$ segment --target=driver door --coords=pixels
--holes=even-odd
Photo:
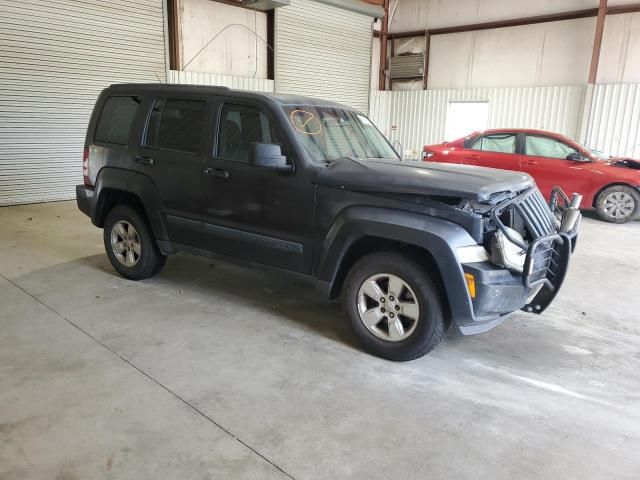
[[[309,273],[311,269],[313,238],[314,189],[301,165],[292,156],[292,151],[269,111],[262,104],[243,99],[219,97],[216,103],[215,141],[214,150],[205,160],[204,171],[204,232],[208,250],[241,259],[298,272]],[[256,143],[279,144],[288,161],[294,165],[294,171],[284,172],[250,163],[252,147]]]
[[[569,197],[574,193],[582,193],[590,191],[591,175],[591,163],[566,159],[570,154],[579,152],[574,148],[554,138],[540,135],[527,134],[525,138],[523,155],[521,164],[523,171],[533,176],[544,197],[549,201],[553,187],[560,186]]]

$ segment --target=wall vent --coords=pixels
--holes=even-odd
[[[389,64],[389,75],[390,79],[405,79],[422,78],[424,73],[424,54],[408,54],[406,55],[402,55],[391,57]]]

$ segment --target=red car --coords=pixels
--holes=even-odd
[[[426,161],[466,164],[525,172],[531,175],[548,201],[554,186],[558,186],[570,194],[575,192],[583,194],[582,205],[586,208],[595,208],[601,219],[614,223],[625,223],[637,216],[640,211],[640,160],[608,157],[601,152],[590,150],[564,136],[546,131],[518,129],[494,129],[480,132],[449,142],[424,147],[422,157]]]

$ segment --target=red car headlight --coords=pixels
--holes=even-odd
[[[427,161],[427,160],[435,155],[435,153],[431,151],[426,150],[422,152],[422,159],[423,161]]]

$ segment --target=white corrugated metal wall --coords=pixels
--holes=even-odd
[[[497,88],[407,91],[373,91],[370,105],[370,118],[391,141],[398,141],[403,145],[406,158],[418,158],[424,145],[450,140],[444,138],[447,112],[450,101],[489,101],[488,128],[534,128],[558,132],[573,138],[577,137],[586,86],[558,86],[554,87]]]
[[[275,20],[275,87],[277,92],[312,96],[340,102],[363,111],[368,111],[370,83],[372,28],[372,18],[362,14],[352,12],[310,0],[294,0],[290,6],[276,9]]]
[[[164,80],[165,70],[163,0],[113,0],[107,3],[99,0],[25,0],[21,2],[0,2],[0,205],[73,198],[75,184],[81,182],[81,153],[87,121],[99,91],[110,83],[133,81],[141,82]],[[586,87],[579,86],[378,92],[371,92],[370,116],[391,140],[400,140],[409,156],[417,157],[423,145],[443,141],[448,101],[489,100],[489,127],[529,127],[556,131],[577,139],[588,145],[614,154],[640,157],[640,84],[613,84]],[[371,18],[307,0],[296,0],[291,7],[278,9],[276,16],[276,87],[278,91],[305,94],[333,99],[367,111],[370,81]],[[267,92],[274,91],[274,81],[269,80],[189,72],[170,72],[170,82],[225,85],[235,88]]]
[[[371,119],[391,141],[398,141],[404,146],[406,158],[418,158],[423,146],[449,140],[444,138],[448,105],[450,101],[489,101],[488,128],[533,128],[561,133],[591,148],[595,148],[617,156],[640,158],[640,84],[608,84],[608,85],[507,88],[487,88],[458,90],[372,91],[369,111]]]
[[[75,196],[74,186],[82,181],[82,150],[88,120],[99,91],[113,82],[146,82],[163,80],[166,72],[163,0],[22,0],[18,2],[0,1],[0,205],[67,199]]]
[[[181,71],[170,70],[167,79],[168,83],[179,84],[195,84],[200,85],[223,86],[235,89],[270,93],[274,91],[274,80],[227,75],[203,72]]]
[[[587,96],[587,102],[588,110],[585,115],[588,120],[586,131],[583,141],[587,146],[618,156],[640,158],[640,84],[610,84],[592,86]]]

